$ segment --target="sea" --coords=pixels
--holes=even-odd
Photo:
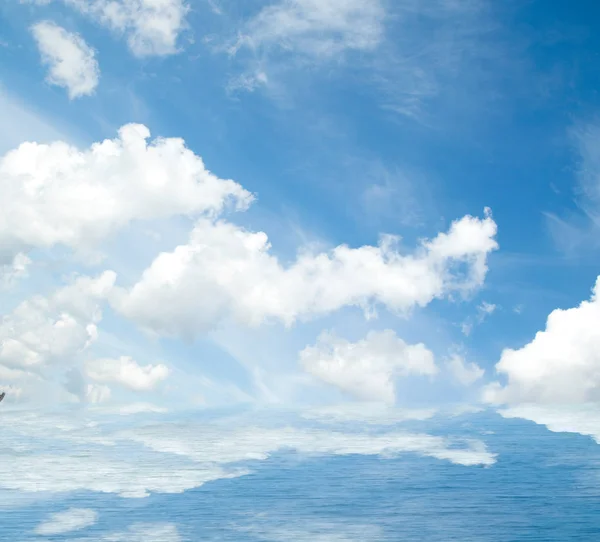
[[[206,542],[210,541],[255,542],[263,541],[322,542],[426,541],[439,542],[600,541],[600,446],[592,438],[572,433],[556,433],[525,419],[506,419],[492,411],[458,416],[406,421],[365,434],[360,424],[344,425],[344,434],[362,434],[361,447],[323,444],[330,434],[340,434],[340,426],[320,426],[309,446],[295,441],[300,438],[287,426],[284,448],[262,442],[279,434],[271,430],[252,441],[254,427],[252,417],[235,426],[245,437],[233,437],[231,420],[208,419],[199,424],[191,414],[182,419],[166,419],[151,415],[135,422],[92,421],[77,414],[75,423],[64,413],[49,420],[40,415],[4,420],[0,450],[0,541]],[[476,464],[461,464],[418,451],[370,453],[369,434],[374,444],[384,434],[393,440],[398,432],[447,439],[449,451],[455,447],[453,438],[472,439],[473,449],[494,459]],[[221,469],[219,454],[231,456],[226,465],[235,465],[236,475],[225,472],[204,483],[184,481],[195,474],[194,467]],[[143,496],[127,490],[128,477],[139,486],[155,487]],[[159,462],[141,450],[140,445],[163,458]],[[216,437],[223,426],[230,432],[221,440]]]

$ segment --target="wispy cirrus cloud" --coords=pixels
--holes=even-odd
[[[245,47],[257,52],[271,51],[296,54],[316,60],[321,59],[329,59],[346,51],[374,50],[383,39],[384,29],[384,21],[386,13],[383,2],[375,0],[282,0],[265,6],[245,23],[241,31],[241,35],[232,48],[233,52]]]
[[[598,231],[600,227],[600,118],[596,117],[590,120],[577,122],[570,128],[570,136],[575,157],[573,171],[573,179],[574,183],[571,192],[572,198],[568,201],[570,205],[561,212],[545,212],[546,223],[556,245],[567,256],[581,257],[591,249],[597,250],[600,246],[598,240]]]
[[[382,0],[325,0],[280,0],[269,3],[245,18],[230,17],[231,25],[238,27],[237,37],[216,49],[228,51],[236,60],[241,72],[230,84],[230,88],[249,90],[267,88],[273,96],[290,95],[286,79],[296,82],[320,72],[359,80],[376,98],[380,107],[407,118],[430,124],[436,120],[429,109],[438,99],[450,105],[449,95],[455,103],[465,96],[465,90],[469,88],[471,104],[484,98],[476,89],[494,79],[493,71],[485,71],[486,62],[507,62],[502,30],[493,14],[492,4],[485,0],[435,0],[426,3],[413,0],[386,2]]]

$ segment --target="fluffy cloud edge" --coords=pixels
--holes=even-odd
[[[409,345],[396,335],[394,331],[388,329],[381,332],[371,331],[362,339],[354,343],[327,332],[321,334],[318,338],[316,344],[305,348],[299,353],[299,361],[302,368],[313,376],[326,383],[334,386],[356,398],[367,401],[380,401],[391,406],[396,400],[395,385],[394,381],[397,377],[413,375],[434,377],[438,372],[433,353],[422,344]]]
[[[499,405],[529,404],[534,403],[550,405],[555,404],[583,404],[600,400],[600,328],[598,324],[600,320],[600,277],[598,277],[592,291],[591,299],[582,301],[578,306],[567,309],[556,309],[549,314],[544,331],[539,331],[529,343],[518,349],[506,348],[502,353],[499,361],[495,367],[498,374],[506,377],[506,385],[496,381],[487,386],[483,392],[483,399],[489,403]]]
[[[41,21],[30,27],[42,59],[42,63],[48,67],[47,80],[50,84],[66,88],[70,100],[92,95],[99,83],[100,71],[98,63],[95,57],[96,53],[84,40],[80,35],[69,31],[51,21]]]
[[[495,239],[497,227],[488,208],[483,219],[467,216],[453,222],[448,230],[421,244],[413,254],[401,254],[396,249],[397,239],[391,235],[383,236],[379,245],[354,248],[343,245],[322,253],[300,252],[295,262],[284,267],[272,252],[265,232],[251,232],[229,222],[199,219],[188,242],[158,256],[143,273],[139,281],[130,288],[116,290],[112,300],[113,308],[145,329],[160,335],[191,337],[207,332],[222,321],[231,320],[251,327],[276,320],[289,327],[299,320],[326,315],[347,306],[360,307],[371,317],[377,304],[397,313],[406,314],[413,308],[453,294],[468,295],[482,286],[487,272],[487,255],[499,247]],[[165,305],[171,307],[167,315]]]

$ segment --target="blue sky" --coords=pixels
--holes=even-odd
[[[185,424],[211,409],[264,409],[287,413],[298,433],[291,444],[279,433],[280,446],[314,452],[310,434],[327,417],[337,424],[353,419],[367,432],[384,420],[423,419],[423,412],[488,409],[597,438],[596,421],[580,424],[581,410],[600,399],[600,303],[592,292],[597,280],[600,148],[597,7],[595,3],[435,0],[426,4],[410,0],[274,0],[246,3],[235,0],[92,0],[6,0],[0,7],[0,198],[6,211],[0,219],[0,387],[8,391],[2,407],[14,417],[35,415],[40,428],[57,421],[51,416],[100,416],[108,435],[128,412],[143,425],[146,411]],[[292,421],[315,410],[321,413],[308,433]],[[426,442],[415,453],[427,456],[444,445]],[[31,433],[15,435],[14,449],[28,445]],[[94,481],[72,485],[75,491],[97,491]],[[101,446],[81,425],[81,442]],[[203,485],[197,478],[181,487],[185,491]],[[0,486],[27,493],[31,489],[0,482]]]

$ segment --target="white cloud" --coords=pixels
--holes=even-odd
[[[12,259],[10,263],[0,265],[0,287],[4,289],[12,287],[17,280],[27,276],[28,268],[31,263],[31,259],[23,253],[17,253]]]
[[[379,245],[354,248],[342,245],[327,253],[301,252],[294,263],[285,267],[271,253],[267,236],[264,232],[253,233],[224,221],[199,220],[191,234],[188,243],[177,247],[173,252],[160,254],[129,291],[119,290],[112,301],[116,309],[145,328],[166,335],[193,336],[211,329],[222,319],[231,319],[249,325],[258,325],[266,321],[277,320],[291,326],[297,319],[330,313],[346,306],[357,306],[372,314],[374,305],[381,303],[396,313],[406,312],[415,306],[425,306],[434,299],[447,296],[453,293],[468,294],[482,285],[487,271],[487,255],[498,247],[495,239],[496,225],[486,209],[486,217],[482,219],[467,216],[452,223],[449,231],[421,244],[413,255],[403,255],[395,249],[396,237],[384,236]]]
[[[435,363],[433,353],[422,344],[408,345],[391,330],[380,332],[370,331],[364,339],[354,343],[327,333],[320,334],[316,345],[307,347],[300,352],[300,362],[304,370],[323,381],[334,386],[362,400],[379,401],[390,404],[395,403],[395,377],[405,375],[435,375],[438,369]]]
[[[446,365],[449,371],[456,380],[461,384],[465,386],[469,386],[473,384],[484,376],[485,371],[474,362],[467,363],[465,359],[460,355],[455,353],[447,360]]]
[[[0,255],[6,259],[31,247],[48,247],[64,245],[82,252],[90,251],[103,239],[133,221],[164,218],[174,215],[219,214],[230,201],[239,209],[245,208],[253,197],[238,184],[230,180],[219,179],[205,168],[202,159],[189,150],[181,139],[157,139],[148,144],[150,134],[146,126],[130,124],[120,128],[118,138],[97,143],[83,151],[60,141],[49,144],[25,143],[0,158],[0,199],[8,208],[0,217],[0,246],[7,247],[8,253]]]
[[[496,382],[486,389],[485,396],[486,400],[496,403],[578,403],[600,400],[600,300],[598,296],[600,292],[600,276],[594,288],[591,299],[583,302],[577,307],[565,310],[556,309],[548,317],[545,330],[538,332],[532,341],[520,349],[505,349],[496,367],[497,372],[507,377],[507,384],[503,386]]]
[[[486,318],[485,317],[494,313],[497,308],[498,307],[494,304],[483,301],[478,307],[478,312],[480,313],[481,317],[482,318]]]
[[[242,46],[247,46],[254,49],[274,47],[282,51],[289,51],[313,57],[331,57],[339,54],[346,50],[356,50],[367,51],[375,49],[383,38],[385,13],[381,0],[281,0],[265,7],[248,22],[234,50]]]
[[[57,535],[80,530],[95,524],[97,521],[98,515],[93,509],[71,508],[65,511],[53,514],[49,519],[37,526],[35,533],[41,535]]]
[[[90,403],[94,404],[106,402],[110,399],[112,394],[110,389],[106,386],[100,386],[92,384],[88,384],[86,388],[86,400]]]
[[[112,392],[107,386],[88,383],[78,368],[74,367],[66,373],[66,380],[64,383],[66,391],[78,398],[80,402],[90,404],[96,404],[108,401],[111,397]]]
[[[564,252],[568,254],[587,253],[591,248],[598,249],[598,228],[600,221],[600,117],[592,121],[578,123],[571,129],[571,135],[574,147],[578,155],[577,166],[577,185],[575,193],[575,201],[580,210],[562,216],[549,212],[544,213],[547,221],[547,225],[556,245]]]
[[[93,94],[98,84],[99,78],[99,68],[95,57],[95,53],[78,34],[72,33],[50,21],[43,21],[34,25],[31,29],[42,58],[42,62],[50,68],[47,79],[51,84],[66,88],[70,99]]]
[[[129,357],[122,356],[117,359],[99,359],[87,361],[85,365],[85,371],[87,376],[92,380],[99,383],[107,384],[116,383],[134,391],[150,391],[154,389],[169,376],[169,371],[168,367],[162,364],[140,366],[136,361]]]
[[[50,364],[71,364],[75,356],[89,346],[97,337],[96,325],[101,319],[101,304],[113,286],[116,277],[114,273],[107,271],[95,278],[79,277],[71,284],[57,291],[49,297],[35,296],[21,303],[9,314],[4,316],[0,322],[0,365],[10,368],[23,369],[37,371]]]
[[[187,27],[185,19],[189,10],[187,3],[183,0],[62,0],[67,4],[112,30],[127,37],[127,42],[131,51],[136,55],[141,57],[154,55],[161,56],[176,54],[179,50],[177,42],[181,32]]]
[[[589,123],[584,125],[579,126],[572,132],[581,158],[580,168],[578,172],[579,182],[585,201],[580,201],[584,206],[597,217],[598,209],[600,205],[600,123]]]
[[[497,308],[498,307],[494,304],[483,301],[477,308],[477,313],[475,319],[469,318],[461,324],[461,330],[465,336],[469,336],[472,331],[475,324],[482,324],[487,317],[494,313]]]

